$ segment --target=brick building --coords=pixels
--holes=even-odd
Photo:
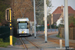
[[[60,6],[56,8],[56,9],[52,14],[51,20],[51,24],[52,24],[56,23],[57,27],[59,24],[64,24],[64,6]],[[75,10],[70,6],[68,6],[68,16],[70,16],[75,15]]]

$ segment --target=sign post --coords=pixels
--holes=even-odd
[[[11,18],[11,9],[9,9],[10,19],[10,45],[13,46],[13,40],[12,37],[13,39],[12,34],[12,29]]]

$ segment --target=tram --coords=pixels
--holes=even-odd
[[[29,19],[27,18],[18,18],[17,21],[17,34],[20,36],[30,36],[31,34],[29,32]]]

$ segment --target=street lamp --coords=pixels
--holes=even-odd
[[[64,29],[65,33],[65,46],[66,50],[69,50],[69,33],[68,20],[68,0],[64,0],[65,2],[65,12],[64,10],[65,15],[64,19],[65,31]]]
[[[35,0],[33,0],[34,4],[34,36],[36,39],[36,17],[35,6]]]

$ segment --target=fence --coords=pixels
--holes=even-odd
[[[36,27],[36,31],[44,31],[44,26],[40,26],[42,27]]]
[[[74,27],[70,27],[69,30],[69,39],[75,40],[75,28]],[[59,27],[59,35],[61,38],[65,38],[64,29],[62,26],[60,29]]]
[[[0,38],[2,38],[4,40],[9,37],[10,33],[10,28],[7,26],[0,26]]]

